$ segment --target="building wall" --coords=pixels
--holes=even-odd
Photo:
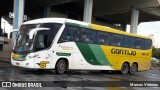
[[[11,56],[12,46],[12,39],[8,39],[5,37],[4,36],[4,40],[3,44],[0,45],[3,45],[3,50],[0,50],[0,59],[3,60],[10,60]],[[1,36],[1,38],[2,38],[2,37]]]

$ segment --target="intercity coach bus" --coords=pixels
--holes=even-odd
[[[150,65],[152,50],[152,40],[147,37],[129,33],[111,28],[109,27],[92,24],[74,20],[62,18],[41,18],[43,19],[38,19],[25,22],[20,28],[17,35],[16,40],[11,57],[11,61],[12,65],[26,68],[35,69],[54,69],[57,74],[62,74],[68,70],[105,70],[107,71],[112,70],[119,71],[123,74],[134,74],[138,71],[150,70]]]

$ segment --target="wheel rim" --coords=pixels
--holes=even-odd
[[[60,63],[59,68],[60,71],[64,71],[65,70],[65,66],[64,63]]]
[[[133,71],[131,72],[136,72],[137,68],[135,64],[133,64],[131,70]]]
[[[124,74],[127,74],[128,70],[128,65],[126,64],[124,64],[122,70]]]

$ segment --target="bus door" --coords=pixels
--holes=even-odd
[[[46,49],[49,48],[48,39],[49,41],[48,36],[49,36],[46,32],[42,31],[40,31],[39,33],[38,31],[37,37],[35,43],[35,52],[36,50],[35,59],[35,68],[40,68],[45,69],[46,68],[50,68],[51,64],[51,55],[50,55],[48,50]]]
[[[35,56],[36,54],[35,61],[35,68],[47,69],[51,67],[51,56],[48,51],[44,50],[46,51],[42,51],[36,52]]]

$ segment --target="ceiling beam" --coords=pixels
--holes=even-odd
[[[160,7],[155,7],[157,8],[144,9],[142,11],[152,14],[158,16],[160,16]]]
[[[97,1],[99,0],[94,0],[94,10],[93,12],[94,16],[99,16],[108,14],[112,14],[124,12],[132,10],[132,8],[139,9],[139,10],[144,9],[156,7],[159,7],[160,5],[159,0],[101,0],[101,2]]]
[[[73,1],[76,1],[74,0],[26,0],[26,8],[29,9],[27,8],[31,9],[29,8],[34,8],[46,5],[47,6],[52,6],[66,3]]]

